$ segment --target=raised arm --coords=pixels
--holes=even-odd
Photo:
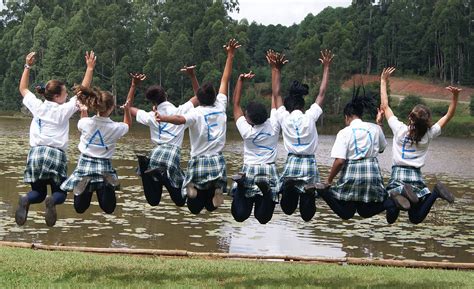
[[[333,180],[337,175],[343,167],[345,163],[345,159],[337,158],[334,161],[330,171],[330,173],[327,180],[327,184],[330,185],[333,181]]]
[[[86,87],[90,87],[92,82],[94,68],[95,68],[96,61],[96,57],[93,51],[88,52],[86,51],[85,59],[87,68],[82,82],[82,86]]]
[[[381,102],[381,106],[380,108],[384,113],[387,120],[394,116],[393,112],[389,106],[387,90],[387,85],[389,78],[394,71],[396,70],[395,67],[387,67],[389,68],[384,68],[382,73],[381,75],[380,90]]]
[[[142,81],[146,80],[146,76],[145,74],[135,73],[129,73],[129,74],[131,78],[131,83],[127,97],[127,102],[130,102],[129,109],[132,117],[135,117],[137,113],[138,109],[134,107],[133,106],[134,99],[135,95],[136,87],[140,85]]]
[[[160,115],[154,108],[155,114],[155,118],[157,122],[165,122],[177,125],[181,125],[186,123],[186,119],[181,115]]]
[[[243,81],[252,79],[255,75],[254,73],[253,75],[251,70],[249,73],[244,74],[240,74],[234,91],[233,98],[233,110],[234,120],[237,121],[240,117],[244,115],[244,114],[240,105],[241,93],[242,91]]]
[[[326,49],[327,50],[321,51],[321,57],[319,60],[323,65],[323,76],[319,92],[315,100],[315,104],[316,103],[320,106],[322,106],[324,101],[329,79],[329,69],[331,64],[334,57],[334,55],[331,51]]]
[[[20,92],[23,97],[30,91],[28,87],[29,87],[29,75],[31,66],[34,65],[36,52],[30,52],[26,57],[24,68],[21,78],[20,82],[19,89]]]
[[[124,109],[124,115],[123,122],[128,125],[129,128],[131,128],[132,124],[131,107],[131,103],[128,99],[123,106],[120,107]]]
[[[199,88],[199,83],[196,76],[195,71],[196,65],[192,65],[194,66],[184,66],[180,71],[186,74],[190,77],[192,84],[194,95],[190,100],[195,108],[197,106],[199,105],[199,102],[197,98],[197,92]]]
[[[277,53],[272,50],[268,50],[266,55],[267,61],[270,65],[272,70],[272,104],[271,108],[279,109],[283,104],[280,87],[281,83],[281,70],[284,65],[289,62],[286,59],[284,54]]]
[[[449,122],[454,115],[455,113],[458,101],[459,93],[463,90],[457,87],[449,86],[445,88],[452,93],[451,100],[447,113],[436,123],[442,128]]]
[[[228,93],[228,85],[229,81],[232,71],[233,60],[235,53],[236,49],[237,49],[242,46],[238,43],[238,41],[234,39],[231,39],[224,47],[227,53],[227,57],[223,74],[221,80],[220,86],[219,89],[219,93],[227,95]]]

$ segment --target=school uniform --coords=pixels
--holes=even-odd
[[[384,151],[387,145],[385,137],[381,128],[376,124],[365,122],[360,119],[354,119],[347,127],[338,132],[336,139],[331,152],[331,157],[335,159],[344,159],[345,163],[336,185],[331,188],[329,194],[322,196],[332,209],[340,216],[345,219],[352,217],[356,210],[364,217],[369,217],[384,210],[383,202],[387,199],[387,193],[384,187],[383,180],[377,159],[378,154]]]
[[[315,203],[314,194],[305,194],[304,185],[319,182],[319,173],[315,156],[318,143],[318,136],[316,126],[316,122],[323,112],[319,104],[313,103],[310,108],[303,113],[301,110],[294,110],[290,114],[283,105],[277,111],[277,117],[279,125],[281,126],[285,149],[287,150],[288,156],[281,177],[282,188],[281,189],[282,196],[280,204],[284,213],[290,215],[296,210],[299,201],[301,217],[308,222],[314,215],[316,210]],[[285,181],[289,178],[296,181],[290,186],[286,186]]]
[[[67,157],[65,151],[67,150],[69,129],[69,119],[78,109],[76,105],[76,97],[72,97],[68,102],[61,104],[46,100],[44,102],[39,99],[32,93],[28,92],[23,99],[23,103],[33,115],[33,119],[30,126],[29,138],[30,148],[28,155],[27,164],[24,173],[24,182],[32,184],[34,190],[28,194],[29,203],[38,203],[43,201],[47,193],[46,185],[51,184],[53,195],[56,204],[64,202],[65,198],[65,192],[61,191],[59,187],[62,182],[67,176]],[[54,193],[61,193],[59,197]]]
[[[181,148],[184,136],[185,126],[181,125],[174,125],[170,123],[158,122],[156,121],[154,112],[146,112],[142,110],[138,110],[136,118],[137,122],[148,126],[150,129],[151,140],[157,146],[150,152],[148,169],[164,168],[166,174],[164,184],[169,192],[173,200],[178,205],[183,205],[185,200],[181,193],[181,190],[184,178],[184,173],[180,165]],[[172,103],[165,101],[157,106],[157,112],[161,115],[182,115],[188,112],[194,107],[193,103],[189,101],[176,108]],[[146,185],[146,176],[141,175],[144,182],[145,193],[148,199],[155,199],[152,205],[157,205],[161,196],[161,189],[155,189],[149,188],[155,185],[161,186],[161,183]]]
[[[402,192],[404,184],[409,184],[413,187],[413,192],[417,194],[419,200],[418,204],[412,204],[410,210],[408,211],[410,219],[416,223],[421,222],[429,212],[436,198],[432,195],[425,182],[422,175],[421,170],[425,163],[427,153],[430,142],[441,134],[441,128],[438,124],[434,124],[426,133],[418,143],[411,142],[408,137],[408,126],[399,120],[395,115],[388,119],[388,123],[393,133],[392,160],[392,172],[388,183],[387,190],[389,194],[398,194]]]
[[[210,189],[210,183],[215,184],[215,187],[221,189],[225,193],[227,184],[226,165],[222,152],[225,144],[226,132],[226,124],[227,118],[226,114],[227,96],[223,94],[219,93],[213,106],[199,106],[191,109],[183,115],[186,121],[184,126],[189,129],[190,142],[191,148],[191,158],[188,163],[188,167],[183,184],[183,194],[186,194],[186,186],[192,182],[197,190],[206,190]],[[188,199],[188,205],[193,206],[193,202],[199,200],[196,197],[194,200]],[[212,192],[209,196],[213,196]],[[201,206],[201,203],[196,205]]]
[[[244,163],[242,171],[246,175],[241,186],[233,185],[232,192],[234,198],[232,204],[232,214],[237,221],[242,221],[248,218],[255,202],[255,217],[262,223],[268,222],[273,214],[274,204],[277,200],[277,196],[280,189],[280,185],[279,176],[275,165],[280,128],[277,118],[275,109],[272,109],[269,117],[263,124],[251,126],[243,115],[236,122],[238,130],[244,141]],[[256,184],[260,180],[268,182],[272,194],[271,198],[264,198],[264,196]]]
[[[90,203],[90,197],[93,191],[105,189],[103,177],[104,174],[109,174],[118,179],[116,172],[111,163],[111,159],[115,151],[117,141],[128,132],[129,128],[127,124],[120,122],[114,122],[108,117],[93,116],[80,119],[77,125],[81,135],[78,147],[81,154],[76,168],[72,174],[60,187],[66,191],[72,191],[81,179],[87,176],[91,178],[87,191],[80,195],[85,198],[75,196],[75,208],[77,202],[82,202],[84,206],[88,207]],[[110,192],[104,192],[104,197],[112,198],[115,203],[115,191]],[[101,207],[108,201],[99,199]]]

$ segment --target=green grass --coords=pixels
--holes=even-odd
[[[114,288],[118,287],[137,288],[182,288],[197,287],[204,288],[227,287],[254,288],[258,287],[271,288],[293,288],[297,287],[328,288],[473,288],[474,273],[467,271],[457,271],[358,266],[320,265],[313,264],[227,260],[188,259],[113,255],[102,255],[71,252],[52,252],[13,248],[0,247],[0,288],[13,287],[42,288],[46,287],[67,288]]]

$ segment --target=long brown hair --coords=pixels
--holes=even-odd
[[[427,106],[419,104],[414,107],[410,113],[408,119],[409,117],[408,134],[407,136],[413,144],[414,141],[417,145],[432,125],[431,114],[431,110]]]
[[[88,88],[81,85],[74,86],[74,91],[77,96],[78,100],[90,110],[93,110],[99,113],[102,113],[107,111],[115,105],[115,98],[110,92],[106,91],[102,91],[96,87]]]
[[[51,80],[47,82],[45,86],[36,86],[35,89],[36,92],[44,96],[46,100],[52,101],[56,95],[61,95],[63,87],[65,86],[65,83],[59,80]]]

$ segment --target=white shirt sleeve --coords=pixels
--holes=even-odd
[[[387,120],[390,127],[394,135],[396,135],[399,130],[404,126],[406,125],[397,119],[399,118],[395,117],[397,116],[392,116]]]
[[[429,134],[430,138],[434,138],[439,136],[441,133],[441,128],[439,124],[437,123],[433,125],[429,130]]]
[[[149,113],[143,110],[138,110],[136,116],[136,121],[144,125],[150,126],[152,122],[153,122],[152,117]]]
[[[128,133],[129,129],[129,127],[126,123],[120,122],[118,122],[117,121],[115,130],[119,136],[119,138],[123,136]]]
[[[182,115],[190,111],[194,106],[192,102],[190,101],[187,102],[177,107],[176,114],[181,115]]]
[[[236,124],[237,128],[243,139],[246,139],[251,131],[252,127],[247,121],[244,116],[240,116],[236,122]]]
[[[337,135],[335,142],[331,151],[331,158],[347,159],[348,143],[347,138],[343,130],[341,130]]]
[[[225,94],[219,93],[216,98],[215,106],[225,111],[227,106],[227,96]]]
[[[190,111],[182,116],[186,119],[185,126],[185,127],[189,127],[196,123],[199,117],[199,114],[194,110],[190,110]]]
[[[278,117],[277,110],[275,109],[271,109],[270,116],[270,122],[274,131],[278,133],[279,132],[281,127],[278,121]]]
[[[84,117],[79,120],[77,124],[78,129],[82,134],[85,131],[87,131],[87,127],[90,126],[90,122],[91,118],[87,117]]]
[[[67,102],[60,106],[63,112],[63,117],[64,121],[65,121],[72,117],[79,109],[77,105],[77,98],[78,97],[74,96]]]
[[[323,113],[322,109],[317,103],[313,103],[309,109],[304,113],[309,116],[313,119],[314,122],[316,122],[322,114]]]
[[[37,113],[37,109],[44,103],[39,99],[30,91],[28,91],[28,92],[23,98],[23,103],[30,111],[33,115],[34,117]]]
[[[276,118],[278,122],[279,126],[280,124],[280,127],[284,120],[289,114],[285,107],[282,104],[276,111]]]

